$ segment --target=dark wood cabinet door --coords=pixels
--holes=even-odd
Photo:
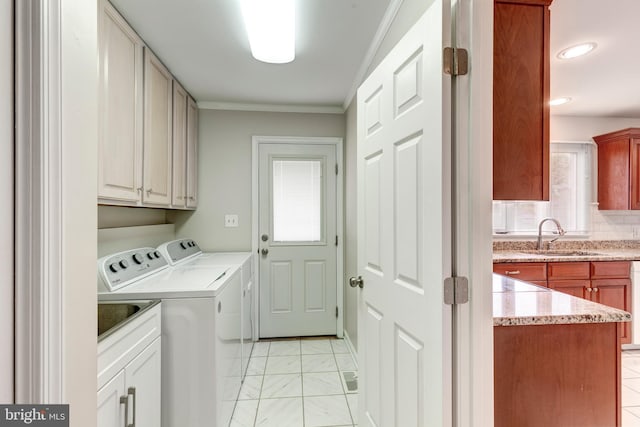
[[[586,280],[548,280],[548,286],[550,289],[577,297],[585,299],[589,299],[589,295],[588,291],[590,288],[590,282],[587,278]]]
[[[564,280],[569,279],[590,279],[590,262],[550,262],[548,265],[547,276],[549,281],[560,279]]]
[[[551,0],[494,0],[494,59],[493,126],[494,137],[493,146],[493,200],[549,200],[549,40],[550,20],[549,7]]]
[[[603,261],[597,262],[591,262],[591,279],[618,278],[626,279],[630,278],[630,270],[631,266],[629,261]]]
[[[547,267],[546,263],[501,263],[493,265],[493,271],[498,274],[529,282],[536,282],[536,284],[540,284],[542,282],[546,283],[547,275]]]
[[[620,309],[631,313],[631,283],[630,279],[600,279],[591,281],[592,295],[592,300],[601,304]],[[621,344],[627,344],[631,342],[630,328],[631,322],[620,323],[621,333]]]

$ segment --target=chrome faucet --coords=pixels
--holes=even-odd
[[[542,227],[545,222],[550,220],[556,224],[558,236],[548,242],[550,243],[554,242],[562,236],[566,234],[566,233],[560,224],[559,221],[554,218],[549,217],[541,220],[538,227],[538,234],[536,250],[542,250]]]

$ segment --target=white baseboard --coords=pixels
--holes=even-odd
[[[357,352],[350,338],[346,329],[345,327],[344,332],[344,337],[343,337],[348,349],[356,367],[358,366],[358,361]]]

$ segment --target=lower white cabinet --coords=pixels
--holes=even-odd
[[[132,361],[110,381],[98,391],[98,427],[126,427],[133,424],[137,427],[160,427],[161,419],[161,339],[158,338]]]
[[[98,343],[98,380],[97,403],[97,427],[159,427],[161,423],[161,303],[156,305],[111,334]]]

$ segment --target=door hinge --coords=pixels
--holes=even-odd
[[[467,303],[469,300],[469,290],[468,279],[465,277],[447,277],[444,282],[444,303],[450,305]]]
[[[337,305],[335,309],[335,315],[337,319],[339,315],[339,310]]]
[[[338,175],[338,165],[336,162],[335,167],[335,174]]]
[[[335,246],[338,246],[338,241],[339,243],[338,236],[339,235],[336,235],[335,238]]]
[[[465,75],[468,73],[468,52],[466,49],[460,48],[445,47],[443,53],[443,69],[444,73],[454,76]]]

